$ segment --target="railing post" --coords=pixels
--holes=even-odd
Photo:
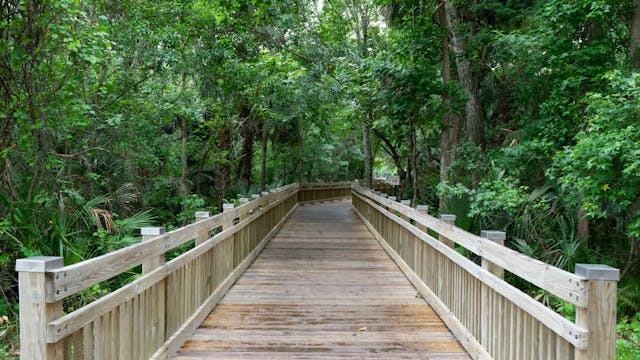
[[[588,308],[576,308],[576,324],[588,330],[588,350],[576,350],[576,360],[615,359],[616,355],[616,329],[617,283],[619,279],[619,269],[599,264],[576,264],[575,271],[576,275],[584,277],[587,281]]]
[[[165,256],[166,255],[162,254],[158,256],[147,260],[142,263],[142,275],[146,274],[154,270],[165,263]],[[148,241],[158,236],[162,235],[166,233],[166,227],[141,227],[142,242]]]
[[[52,302],[47,301],[47,292],[52,290],[52,279],[48,272],[64,267],[63,258],[59,257],[36,256],[17,260],[15,269],[18,273],[19,291],[20,342],[20,355],[22,360],[41,359],[63,359],[63,343],[47,344],[47,323],[58,318],[62,315],[62,301]]]
[[[452,226],[456,224],[455,223],[457,216],[453,214],[441,214],[439,218],[444,222]],[[451,240],[440,234],[439,236],[439,240],[443,243],[451,248],[455,248],[455,243]]]
[[[238,206],[242,206],[248,203],[249,201],[249,199],[245,197],[241,198],[239,198],[238,201],[241,204]],[[245,212],[244,218],[248,217],[250,214],[250,212]],[[239,219],[242,220],[243,220],[243,218]]]
[[[411,203],[411,200],[400,200],[400,204],[405,206],[410,207]],[[410,218],[408,216],[401,214],[400,213],[401,218],[406,221],[410,222]]]
[[[436,257],[438,273],[436,277],[436,290],[437,296],[442,298],[448,294],[453,294],[453,290],[452,287],[457,285],[453,281],[447,271],[449,263],[448,257],[438,253]],[[448,214],[440,214],[440,220],[452,227],[455,225],[456,215]],[[451,248],[454,248],[454,242],[450,240],[441,234],[439,234],[439,241]]]
[[[428,206],[426,205],[417,205],[416,207],[416,211],[421,214],[426,215],[428,214]],[[416,226],[423,231],[423,232],[428,233],[429,229],[425,226],[418,222],[416,222]]]
[[[223,228],[223,230],[228,228],[234,225],[234,219],[232,218],[225,218],[223,222],[222,230]],[[223,205],[223,213],[227,213],[232,211],[235,207],[233,203],[226,203],[224,204]]]
[[[195,246],[197,246],[208,240],[209,236],[209,232],[206,228],[203,232],[198,234],[195,239]],[[195,214],[195,221],[199,221],[207,218],[211,216],[209,212],[205,211],[196,211]]]
[[[159,343],[163,343],[166,337],[165,330],[166,332],[167,317],[170,316],[167,312],[167,297],[166,278],[157,283],[156,287],[159,295],[156,299],[152,299],[152,301],[156,301],[156,312],[151,315],[151,324],[147,324],[151,327],[147,329],[150,339],[153,339]],[[165,255],[164,253],[155,257],[148,259],[142,263],[142,275],[148,274],[165,263]],[[166,233],[166,227],[141,227],[142,242],[150,240]]]
[[[491,304],[489,304],[489,288],[484,284],[482,284],[480,298],[480,314],[481,322],[480,343],[485,349],[489,349],[489,325],[491,316],[499,316],[492,311]],[[506,232],[487,230],[481,230],[481,237],[499,244],[503,245],[506,238]],[[482,257],[481,262],[483,269],[487,270],[499,278],[503,279],[504,275],[504,269],[490,262]]]
[[[262,192],[261,193],[261,197],[265,197],[269,195],[269,192],[265,191],[264,191]],[[266,201],[268,202],[264,203],[264,206],[261,206],[260,209],[263,210],[261,209],[269,205],[270,201]]]
[[[259,199],[260,197],[260,195],[258,194],[252,194],[251,197],[252,201],[255,200]],[[253,209],[249,212],[252,214],[253,214],[255,210],[256,212],[256,208],[251,208]]]
[[[501,231],[485,230],[481,230],[481,237],[487,239],[496,243],[500,245],[504,245],[506,238],[506,233]],[[484,258],[482,258],[481,263],[483,268],[487,270],[496,276],[502,279],[504,276],[504,269],[488,261]]]

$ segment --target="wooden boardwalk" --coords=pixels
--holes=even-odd
[[[385,359],[470,359],[459,343],[431,308],[420,296],[352,211],[349,201],[301,206],[289,221],[206,319],[191,339],[184,344],[176,359]]]

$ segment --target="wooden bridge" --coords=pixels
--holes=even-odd
[[[223,214],[198,213],[195,223],[166,234],[163,228],[144,228],[142,242],[91,260],[65,267],[60,257],[38,257],[18,260],[20,295],[21,353],[22,359],[206,359],[277,359],[386,358],[441,359],[615,359],[615,313],[618,270],[602,265],[577,265],[575,275],[527,257],[503,246],[505,233],[484,230],[480,237],[454,227],[452,215],[430,216],[422,206],[415,209],[377,192],[349,183],[332,184],[293,184],[250,199],[240,199],[239,206],[225,205]],[[142,276],[129,284],[81,308],[66,314],[62,312],[64,299],[142,264]],[[577,307],[575,323],[563,317],[503,280],[504,270]],[[165,259],[165,254],[178,247],[184,251],[173,259]],[[473,256],[464,256],[455,248],[466,248]]]

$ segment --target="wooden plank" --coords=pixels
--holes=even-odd
[[[121,360],[128,360],[132,358],[131,347],[131,336],[132,338],[131,329],[131,300],[120,305],[120,316],[119,327],[120,345],[118,353],[118,358]]]
[[[580,307],[584,307],[588,304],[586,282],[582,277],[576,275],[550,265],[503,246],[496,244],[481,237],[470,233],[427,214],[376,195],[372,192],[360,187],[353,187],[354,194],[366,202],[379,207],[387,207],[392,211],[396,211],[412,219],[419,225],[432,229],[447,239],[453,241],[482,257],[537,286],[546,290],[563,299]]]
[[[86,325],[83,329],[83,337],[84,341],[83,348],[83,359],[88,360],[92,360],[94,357],[94,332],[93,328],[95,324],[93,322]]]
[[[211,295],[182,325],[151,357],[151,359],[163,359],[173,355],[199,326],[210,311],[214,308],[235,282],[251,264],[270,240],[280,229],[289,218],[295,211],[298,206],[297,203],[280,221],[264,238],[261,242],[243,262],[232,272],[225,279]]]
[[[484,269],[474,263],[454,250],[443,244],[439,241],[391,213],[368,199],[356,194],[361,199],[378,211],[382,213],[390,219],[414,234],[476,278],[499,293],[513,303],[517,305],[522,309],[538,320],[542,322],[554,332],[575,346],[580,349],[586,349],[588,332],[584,328],[573,323],[546,307],[518,289]]]
[[[341,232],[367,234],[366,229],[351,211],[348,202],[335,202],[300,207],[277,235],[237,282],[177,354],[177,359],[229,358],[280,359],[307,359],[348,358],[353,359],[410,358],[469,359],[461,345],[431,308],[425,303],[372,236],[344,237],[338,243],[335,236]],[[293,238],[297,230],[305,236]],[[313,217],[320,219],[313,226]]]
[[[357,210],[354,210],[361,220],[369,229],[376,238],[382,247],[389,255],[412,283],[440,316],[444,322],[456,336],[467,351],[475,359],[490,359],[492,358],[485,349],[460,321],[444,302],[414,273],[404,261],[387,243],[370,223]],[[449,271],[444,273],[450,274]]]

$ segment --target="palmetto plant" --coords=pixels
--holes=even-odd
[[[510,227],[512,236],[515,240],[514,247],[521,252],[565,270],[572,271],[575,264],[584,254],[584,239],[578,238],[576,230],[576,213],[568,210],[563,207],[555,193],[553,185],[547,185],[533,191],[529,196],[528,201],[516,215]]]
[[[66,189],[49,193],[43,190],[30,200],[22,196],[13,202],[5,195],[0,195],[0,203],[8,210],[0,228],[0,237],[16,252],[25,257],[36,255],[63,256],[66,263],[73,263],[97,255],[106,250],[113,249],[132,242],[140,227],[152,225],[153,217],[148,211],[135,214],[127,218],[117,219],[118,214],[109,211],[115,203],[121,209],[132,197],[121,193],[125,192],[121,187],[116,194],[103,194],[87,199],[75,189]]]

